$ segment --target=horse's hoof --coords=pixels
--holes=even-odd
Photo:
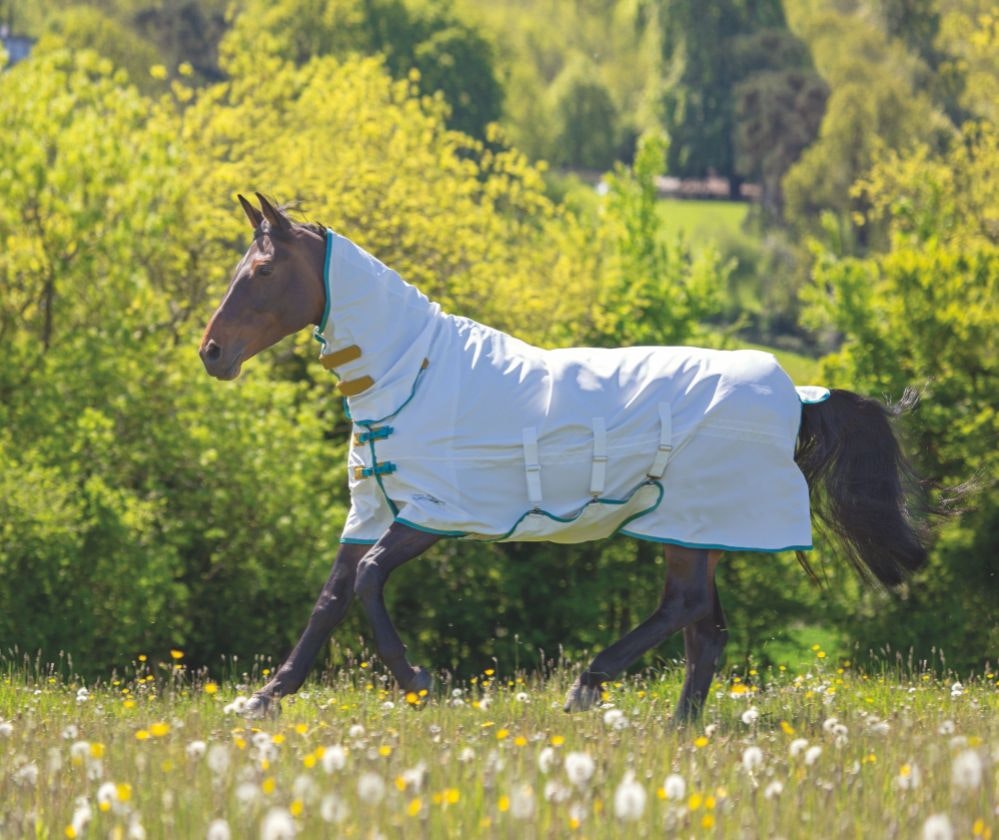
[[[578,678],[567,694],[564,711],[568,713],[586,711],[601,703],[602,689],[600,685],[584,685]]]
[[[254,694],[246,703],[242,711],[243,717],[249,720],[260,720],[268,717],[272,717],[276,718],[280,712],[280,704],[278,698],[270,698],[264,695],[258,694]]]
[[[433,684],[433,677],[429,672],[416,665],[412,670],[412,674],[406,684],[401,687],[406,691],[420,694],[420,692],[429,692]]]

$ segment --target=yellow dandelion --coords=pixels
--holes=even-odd
[[[696,739],[693,743],[696,748],[701,748],[705,747],[709,743],[709,739],[705,736],[702,735]]]
[[[387,757],[391,755],[392,751],[392,746],[384,744],[379,747],[378,753],[383,757]]]
[[[103,743],[97,742],[91,742],[89,748],[90,756],[95,759],[102,759],[105,753],[105,747]]]
[[[171,649],[170,654],[171,658],[175,660],[179,660],[183,658],[184,654],[182,650],[176,649]]]
[[[510,807],[510,800],[509,796],[505,795],[501,795],[498,801],[498,809],[502,814],[508,811]]]
[[[559,747],[565,743],[565,738],[560,735],[552,735],[550,738],[550,744],[555,747]]]
[[[98,803],[98,810],[104,813],[108,813],[111,809],[111,805],[110,801],[105,800]]]
[[[297,817],[301,815],[304,809],[304,802],[300,799],[294,799],[289,806],[289,811],[293,817]]]
[[[317,762],[317,758],[314,753],[309,753],[303,757],[303,764],[307,769],[311,769],[315,766]]]
[[[246,740],[240,736],[236,736],[234,739],[234,744],[238,749],[243,750],[246,748],[247,744]]]
[[[279,733],[272,737],[272,743],[276,745],[280,745],[284,743],[286,739],[284,735]]]
[[[702,818],[701,823],[702,827],[706,829],[710,829],[714,827],[715,823],[715,819],[712,813],[705,813]]]
[[[407,692],[405,696],[406,702],[411,705],[417,705],[420,701],[419,696],[414,692]]]
[[[711,795],[707,795],[704,800],[704,806],[706,810],[713,810],[716,805],[716,801],[715,797]]]
[[[303,723],[299,723],[295,725],[294,729],[296,733],[303,736],[307,734],[308,730],[307,724]]]
[[[667,795],[666,791],[664,787],[658,787],[656,790],[656,797],[660,800],[667,800]]]
[[[266,777],[261,784],[261,790],[268,795],[272,794],[276,788],[276,782],[274,777]]]
[[[517,736],[514,740],[514,744],[518,747],[523,747],[527,745],[528,741],[524,736]]]
[[[150,738],[150,734],[146,729],[141,729],[135,732],[135,736],[136,740],[144,741]]]
[[[697,811],[702,805],[704,800],[702,794],[694,792],[689,796],[687,806],[690,811]]]
[[[493,676],[495,672],[494,669],[490,668],[489,669],[485,669],[483,673],[487,676]]]
[[[406,790],[407,784],[406,779],[401,776],[397,776],[394,781],[395,787],[401,792]]]
[[[132,709],[136,706],[136,702],[130,698],[124,699],[122,704],[124,708],[128,709]]]
[[[272,669],[268,668],[264,668],[261,672],[262,676],[266,677],[270,675]]]
[[[145,663],[146,662],[148,658],[146,654],[139,654],[137,658],[139,662]]]
[[[170,731],[170,725],[165,722],[156,722],[149,727],[149,731],[152,736],[158,738],[166,736]]]
[[[448,804],[456,804],[460,799],[460,791],[455,788],[447,788],[443,793],[444,801]]]
[[[509,737],[509,730],[504,728],[500,728],[496,733],[496,740],[504,740]]]
[[[132,796],[132,786],[128,783],[120,783],[116,785],[116,791],[118,800],[122,802],[126,802],[130,800]]]
[[[193,66],[188,62],[186,61],[181,63],[178,67],[178,73],[183,76],[191,76],[193,73]]]
[[[786,720],[782,720],[780,723],[781,728],[784,733],[789,736],[795,734],[795,730]]]
[[[204,687],[204,692],[209,695],[215,695],[218,691],[218,685],[214,682],[207,682]]]
[[[64,835],[71,840],[78,837],[78,833],[76,829],[73,825],[67,825],[64,831]]]
[[[822,659],[826,657],[826,653],[825,652],[820,650],[816,653],[817,658]]]
[[[360,668],[365,669],[369,667],[369,663],[366,661],[362,661],[359,665]]]
[[[580,827],[581,823],[579,819],[575,817],[570,817],[569,822],[569,826],[571,830],[576,830]]]
[[[407,814],[412,817],[418,816],[422,809],[422,800],[419,796],[410,801],[407,807]]]

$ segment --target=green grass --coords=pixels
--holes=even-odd
[[[744,202],[705,200],[663,199],[658,204],[663,230],[672,236],[681,231],[685,238],[694,247],[716,241],[725,234],[733,238],[739,236],[750,205]]]
[[[606,708],[568,717],[559,708],[571,674],[561,673],[542,681],[526,676],[484,675],[460,686],[445,686],[425,701],[401,695],[370,665],[309,686],[285,704],[281,717],[251,724],[225,709],[248,685],[209,685],[167,666],[154,678],[142,665],[128,678],[97,686],[78,698],[79,684],[10,669],[0,686],[0,837],[103,837],[202,838],[213,820],[223,819],[234,838],[283,836],[262,831],[268,817],[288,820],[301,837],[654,837],[921,837],[927,818],[944,814],[957,837],[988,837],[996,817],[995,749],[999,738],[999,691],[994,673],[969,682],[958,691],[928,674],[866,674],[818,653],[801,668],[729,674],[714,686],[703,726],[675,729],[669,719],[682,676],[678,670],[651,674],[611,686]],[[633,823],[619,813],[618,791],[630,773],[646,799]],[[663,787],[669,774],[681,776],[686,791],[670,800]],[[592,776],[570,781],[567,765],[592,763]]]
[[[822,384],[819,370],[820,364],[818,359],[788,351],[746,342],[737,341],[738,349],[754,349],[772,353],[796,385]]]

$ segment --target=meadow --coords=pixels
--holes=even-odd
[[[669,719],[682,679],[681,667],[645,672],[611,686],[600,709],[569,717],[560,708],[573,671],[566,663],[545,677],[496,673],[491,667],[459,685],[442,678],[428,696],[401,695],[373,661],[361,661],[308,685],[273,719],[249,723],[238,714],[244,697],[266,674],[262,662],[219,682],[188,671],[178,650],[157,664],[140,656],[130,673],[90,686],[23,662],[6,665],[0,687],[0,837],[214,838],[381,837],[817,837],[990,838],[997,824],[999,744],[999,675],[992,672],[961,682],[894,659],[875,671],[865,671],[814,646],[811,663],[730,671],[717,683],[701,725],[675,729]]]

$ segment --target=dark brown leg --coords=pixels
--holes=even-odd
[[[686,659],[686,677],[675,714],[676,723],[692,722],[699,719],[722,651],[727,640],[727,628],[718,593],[712,579],[713,607],[712,615],[683,628]]]
[[[668,545],[664,551],[667,563],[667,579],[659,606],[648,619],[621,639],[597,655],[586,670],[579,676],[570,690],[564,707],[567,712],[587,710],[599,702],[603,683],[612,679],[649,650],[683,627],[712,615],[712,598],[710,584],[720,553]]]
[[[392,623],[384,604],[383,589],[390,574],[404,563],[420,554],[440,539],[440,536],[416,530],[400,524],[393,524],[376,545],[371,548],[358,564],[354,591],[364,610],[372,627],[377,652],[404,691],[417,691],[430,688],[431,676],[420,668],[411,666],[405,657],[405,647]]]
[[[251,697],[244,711],[245,716],[253,718],[263,717],[281,697],[294,693],[300,688],[313,664],[319,651],[328,640],[334,628],[341,623],[353,599],[357,564],[369,549],[368,545],[345,544],[340,547],[329,576],[314,607],[307,626],[296,646],[271,680]]]

